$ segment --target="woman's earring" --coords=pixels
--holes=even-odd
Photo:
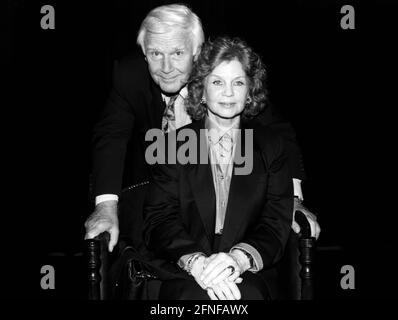
[[[202,97],[200,101],[200,104],[204,104],[202,105],[206,104],[206,102],[204,98]]]
[[[246,105],[249,105],[252,101],[251,97],[249,97],[251,96],[247,97],[246,101]]]

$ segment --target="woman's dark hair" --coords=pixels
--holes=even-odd
[[[250,101],[246,105],[241,116],[245,119],[250,119],[257,115],[265,107],[267,96],[267,91],[265,87],[266,70],[259,56],[242,40],[238,38],[219,37],[212,41],[207,41],[203,46],[200,54],[197,60],[194,64],[192,72],[188,82],[187,112],[193,119],[198,120],[202,119],[207,113],[207,106],[201,103],[204,89],[205,79],[221,62],[237,60],[241,63],[249,82],[249,93]]]

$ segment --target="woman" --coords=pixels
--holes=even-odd
[[[175,272],[175,278],[163,282],[159,298],[174,299],[270,299],[266,270],[272,268],[281,257],[289,234],[293,207],[293,196],[291,180],[281,139],[271,131],[255,124],[252,119],[265,107],[266,95],[264,84],[266,72],[259,56],[242,40],[222,37],[204,45],[191,74],[188,89],[187,111],[196,121],[180,130],[192,130],[199,139],[205,137],[205,143],[198,143],[197,159],[209,158],[209,163],[183,163],[157,165],[154,169],[153,181],[145,206],[145,237],[147,246],[157,258],[162,258],[179,267]],[[251,162],[249,171],[237,173],[242,166],[236,161],[240,155],[240,150],[246,150],[245,160]],[[178,140],[177,147],[183,144]]]

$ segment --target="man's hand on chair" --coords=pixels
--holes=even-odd
[[[306,217],[310,225],[311,229],[311,236],[316,238],[317,239],[318,239],[321,229],[319,224],[317,221],[317,217],[306,208],[302,203],[300,199],[296,198],[294,198],[294,204],[293,217],[292,228],[296,234],[300,232],[300,227],[295,220],[295,215],[296,211],[301,211]]]
[[[118,240],[119,232],[119,226],[117,212],[117,201],[109,200],[110,201],[105,201],[98,204],[97,205],[94,212],[90,215],[85,223],[86,232],[85,239],[91,239],[104,232],[108,232],[110,234],[109,249],[111,253]]]

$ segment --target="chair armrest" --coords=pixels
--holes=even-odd
[[[85,248],[87,261],[88,271],[88,296],[89,300],[104,300],[108,298],[108,286],[109,282],[108,275],[108,267],[109,259],[108,246],[110,237],[108,232],[105,232],[92,239],[85,240]]]
[[[313,250],[315,243],[315,238],[311,236],[311,228],[309,223],[307,219],[304,214],[300,211],[296,211],[295,216],[295,220],[300,226],[299,246],[301,269],[300,273],[301,283],[301,300],[313,300],[313,274],[312,270],[313,258]]]

